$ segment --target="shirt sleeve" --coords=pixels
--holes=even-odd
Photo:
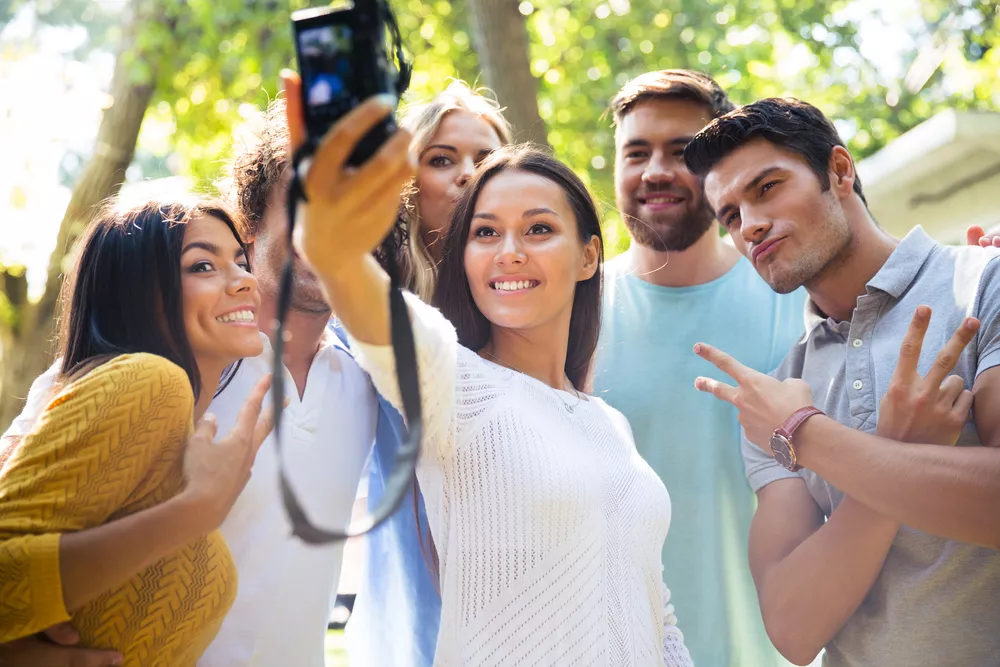
[[[160,465],[165,443],[182,443],[190,428],[194,397],[185,371],[155,355],[127,355],[108,362],[67,387],[52,400],[31,433],[18,443],[0,475],[0,644],[33,634],[69,618],[62,596],[59,559],[60,534],[100,526],[129,503],[153,466]]]
[[[693,661],[685,644],[682,632],[677,626],[677,620],[673,604],[670,602],[671,594],[665,583],[661,583],[664,631],[663,638],[663,656],[666,667],[693,667]]]
[[[440,450],[448,445],[455,418],[455,378],[457,367],[458,344],[455,329],[437,309],[424,303],[413,294],[404,293],[411,320],[417,357],[419,385],[424,429],[423,446],[436,448],[436,455],[444,454]],[[350,346],[359,364],[371,377],[377,392],[402,414],[402,402],[396,375],[396,362],[393,347],[365,344],[350,336]]]
[[[40,416],[53,395],[56,382],[61,366],[61,360],[58,360],[32,383],[23,409],[0,438],[0,470],[18,442],[31,431]]]
[[[975,373],[977,377],[984,372],[1000,364],[1000,256],[996,256],[988,263],[982,275],[976,300],[975,316],[980,320],[980,327],[976,341],[977,347],[978,361]]]

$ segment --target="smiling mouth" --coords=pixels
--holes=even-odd
[[[534,280],[520,280],[516,281],[491,281],[490,285],[493,290],[503,292],[512,292],[525,291],[538,286],[541,282]]]
[[[256,323],[255,313],[252,310],[244,309],[225,314],[214,319],[221,323]]]

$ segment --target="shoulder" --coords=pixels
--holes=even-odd
[[[953,286],[956,291],[955,296],[961,297],[961,292],[967,289],[974,293],[992,292],[1000,294],[1000,249],[969,246],[956,246],[936,244],[922,270],[922,276],[933,281],[942,280]],[[943,295],[947,299],[950,295]]]
[[[189,413],[193,408],[194,398],[190,380],[182,368],[161,356],[147,353],[136,353],[116,356],[66,385],[53,402],[53,407],[71,398],[80,398],[95,394],[102,394],[102,400],[117,404],[133,402],[137,400],[150,403],[147,407],[151,407],[155,404],[167,404]]]

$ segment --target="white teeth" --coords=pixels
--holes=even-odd
[[[216,318],[216,320],[223,323],[236,322],[253,322],[256,320],[253,312],[249,310],[240,310]]]
[[[514,291],[523,289],[527,289],[532,286],[531,281],[524,280],[526,281],[514,281],[498,282],[494,283],[494,289],[502,291]]]

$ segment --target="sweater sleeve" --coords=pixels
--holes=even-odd
[[[413,294],[404,293],[411,320],[415,343],[424,432],[422,446],[435,448],[434,453],[437,457],[446,456],[453,440],[451,436],[455,419],[455,377],[457,369],[458,345],[455,329],[437,309],[424,303]],[[350,336],[350,346],[360,366],[371,375],[376,390],[402,414],[402,403],[396,376],[396,364],[392,347],[365,344]]]
[[[684,642],[683,634],[677,626],[677,620],[674,608],[670,600],[671,593],[665,584],[661,584],[663,607],[663,622],[664,626],[663,643],[663,654],[665,667],[693,667],[693,662]]]
[[[59,558],[60,533],[96,528],[137,498],[139,488],[151,469],[162,461],[165,445],[176,446],[189,433],[194,399],[185,371],[155,355],[139,354],[118,356],[71,384],[54,398],[31,432],[16,447],[0,475],[0,643],[31,635],[70,618],[63,602]]]

